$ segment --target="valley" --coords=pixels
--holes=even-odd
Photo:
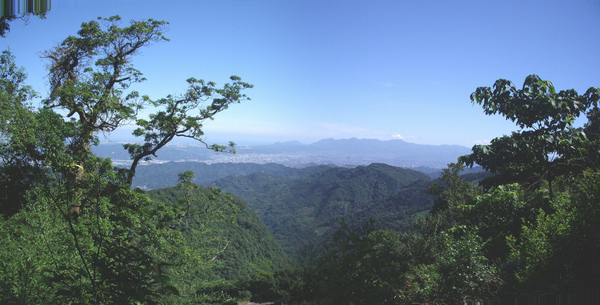
[[[194,172],[193,182],[200,185],[217,188],[241,198],[260,219],[289,258],[298,260],[304,248],[324,244],[338,228],[340,221],[345,220],[352,229],[356,229],[371,219],[375,220],[375,228],[406,232],[412,231],[415,217],[426,214],[431,207],[433,198],[425,192],[440,172],[442,168],[426,166],[440,166],[445,162],[454,162],[467,149],[459,146],[438,146],[413,144],[398,140],[386,141],[353,138],[341,140],[326,139],[309,145],[293,142],[253,147],[241,145],[235,154],[214,153],[203,146],[179,144],[170,145],[164,148],[159,157],[138,168],[132,187],[150,191],[154,194],[176,186],[179,174],[186,171]],[[119,144],[102,144],[95,149],[100,156],[113,156],[115,165],[125,164],[124,153]],[[395,160],[395,164],[412,164],[413,168],[404,168],[384,162]],[[466,172],[478,172],[482,169],[476,168]]]

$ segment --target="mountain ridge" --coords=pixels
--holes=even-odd
[[[444,168],[447,164],[456,162],[459,157],[470,153],[470,149],[459,145],[429,145],[410,143],[399,139],[387,140],[350,138],[350,139],[337,139],[328,138],[309,144],[303,144],[297,141],[279,142],[273,144],[253,146],[243,145],[238,146],[236,154],[215,153],[196,143],[175,143],[162,148],[160,155],[149,164],[187,161],[213,163],[256,163],[261,164],[276,163],[294,167],[304,167],[308,165],[318,165],[325,164],[337,166],[350,166],[367,165],[373,163],[384,163],[395,166],[409,168],[425,167],[434,168]],[[130,163],[129,157],[120,145],[104,143],[92,148],[94,152],[101,157],[110,157],[116,165],[125,166]]]
[[[318,245],[337,228],[335,224],[344,218],[354,225],[360,225],[372,218],[377,220],[377,227],[399,231],[407,231],[412,229],[412,221],[416,215],[430,209],[433,200],[424,192],[432,181],[429,176],[417,171],[377,163],[366,166],[359,166],[355,168],[332,167],[295,179],[288,179],[258,172],[248,176],[230,176],[206,183],[203,185],[220,188],[225,192],[230,193],[243,199],[255,211],[290,257],[297,258],[303,247],[313,244]]]

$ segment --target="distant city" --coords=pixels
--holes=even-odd
[[[298,142],[289,142],[255,146],[245,145],[236,147],[236,153],[217,153],[198,143],[172,143],[162,149],[157,158],[142,164],[157,164],[169,162],[201,162],[209,164],[222,163],[249,163],[264,164],[275,163],[298,168],[314,165],[353,166],[375,163],[383,163],[398,167],[411,168],[417,168],[421,167],[437,169],[446,167],[448,163],[456,162],[458,157],[471,153],[470,149],[462,146],[454,145],[422,145],[405,142],[401,140],[390,140],[386,141],[370,139],[359,139],[354,138],[341,140],[327,139],[306,145]],[[122,143],[104,143],[94,148],[97,155],[104,157],[111,157],[115,166],[127,166],[130,162],[129,156],[122,147]]]

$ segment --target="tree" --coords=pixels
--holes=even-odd
[[[478,164],[496,175],[483,181],[488,191],[476,200],[475,204],[464,207],[463,212],[472,217],[478,215],[479,236],[487,240],[486,250],[487,257],[503,263],[504,290],[509,292],[522,291],[543,291],[551,293],[568,290],[586,289],[589,283],[598,281],[598,272],[591,271],[598,266],[598,218],[597,197],[598,191],[597,170],[600,166],[600,111],[598,107],[600,89],[591,87],[582,96],[572,89],[558,92],[550,81],[544,81],[534,74],[526,78],[522,89],[517,89],[510,81],[502,79],[496,81],[493,88],[479,87],[471,96],[471,102],[481,104],[486,114],[500,114],[516,123],[520,130],[509,135],[492,140],[490,145],[478,145],[473,147],[471,154],[460,158],[460,162],[470,166]],[[575,119],[588,119],[582,127],[575,127]]]
[[[31,87],[24,85],[26,74],[23,68],[17,67],[14,61],[14,57],[10,51],[6,49],[0,56],[0,134],[4,141],[0,142],[0,157],[4,163],[22,165],[26,164],[32,159],[26,159],[31,149],[33,134],[27,132],[32,130],[25,128],[32,119],[33,114],[31,110],[31,106],[27,104],[31,99],[36,97],[37,93],[32,90]],[[19,153],[10,154],[9,141],[4,140],[9,137],[19,137],[10,144],[19,146],[11,148],[19,151]]]
[[[408,254],[405,247],[398,242],[404,236],[394,231],[376,230],[372,219],[365,223],[361,228],[353,229],[342,219],[337,230],[325,244],[322,254],[318,257],[313,266],[308,266],[307,269],[315,268],[311,278],[307,280],[306,286],[311,293],[306,293],[309,298],[314,298],[317,304],[386,304],[394,298],[396,289],[400,286],[401,277],[397,276],[407,269]]]
[[[600,207],[598,203],[600,199],[600,172],[596,169],[587,169],[578,179],[572,179],[562,192],[557,193],[551,204],[551,213],[540,210],[532,221],[525,222],[522,226],[520,236],[510,236],[507,240],[511,250],[508,257],[507,270],[511,270],[509,288],[517,291],[528,290],[539,290],[548,292],[585,290],[592,291],[597,288],[593,284],[600,282],[600,260],[598,254],[600,250]]]
[[[433,206],[430,212],[431,216],[426,219],[417,221],[417,226],[424,235],[434,235],[459,223],[465,223],[465,215],[459,209],[461,206],[473,204],[477,195],[480,194],[480,190],[469,183],[462,180],[459,173],[465,168],[460,164],[453,163],[448,165],[448,168],[444,169],[438,183],[434,183],[425,191],[429,194],[435,197]]]
[[[165,107],[155,114],[151,114],[149,120],[137,118],[136,122],[139,127],[133,132],[134,136],[144,136],[144,144],[125,144],[124,146],[130,154],[133,161],[128,174],[127,182],[131,184],[136,168],[140,160],[150,160],[150,155],[156,156],[156,152],[163,147],[175,137],[186,137],[204,143],[207,147],[218,152],[227,150],[226,146],[213,144],[209,146],[203,139],[202,122],[208,119],[212,120],[215,114],[227,109],[229,105],[247,99],[246,95],[239,92],[242,90],[253,86],[243,82],[236,76],[231,76],[232,84],[227,84],[221,89],[215,89],[215,82],[207,82],[193,78],[187,80],[190,87],[184,96],[178,97],[171,96],[155,101],[147,100],[155,107]],[[211,104],[200,110],[198,115],[190,115],[189,112],[201,107],[202,101],[212,98]],[[229,146],[229,152],[235,152],[235,144],[230,141]]]
[[[215,83],[191,78],[187,79],[190,89],[181,97],[171,95],[154,101],[147,96],[142,96],[136,91],[127,91],[134,84],[145,80],[141,72],[133,67],[132,59],[141,49],[154,43],[168,41],[163,35],[167,22],[150,19],[143,21],[132,21],[128,27],[119,27],[121,18],[117,15],[109,18],[100,19],[102,25],[96,21],[83,23],[77,37],[71,35],[56,47],[43,55],[50,60],[50,95],[44,102],[49,107],[63,109],[68,112],[67,117],[76,116],[78,131],[73,150],[79,154],[79,166],[83,171],[83,161],[90,152],[89,145],[93,143],[98,132],[110,132],[130,121],[135,121],[139,127],[134,131],[134,135],[144,137],[144,144],[126,144],[125,147],[131,155],[133,161],[127,176],[127,182],[131,183],[136,167],[140,160],[149,158],[175,137],[186,137],[203,142],[202,122],[207,119],[212,119],[215,114],[224,110],[231,104],[248,98],[240,90],[253,87],[236,76],[231,76],[232,84],[227,84],[221,89],[217,89]],[[149,105],[157,108],[158,112],[150,115],[149,119],[137,118],[138,111]],[[212,98],[212,103],[203,109],[199,109],[205,101]],[[224,150],[224,146],[214,145],[209,147],[216,150]],[[199,115],[190,115],[193,110],[199,110]]]
[[[531,186],[538,186],[547,181],[552,195],[552,182],[559,176],[565,174],[578,174],[587,168],[600,166],[600,148],[597,140],[600,136],[598,100],[600,99],[600,88],[590,88],[581,96],[574,89],[557,92],[551,82],[542,80],[536,75],[530,75],[525,79],[522,89],[517,89],[512,82],[504,79],[497,80],[493,87],[479,87],[471,95],[471,101],[482,106],[486,115],[499,114],[516,123],[520,130],[509,135],[492,140],[490,145],[477,145],[472,148],[472,153],[459,159],[461,163],[471,166],[478,164],[496,175],[486,181],[487,185],[519,182]],[[575,119],[585,115],[588,120],[584,127],[574,128]]]
[[[141,127],[133,134],[145,136],[146,145],[127,145],[134,161],[154,153],[176,136],[186,136],[202,141],[201,121],[227,108],[228,104],[247,99],[239,90],[252,87],[232,76],[233,83],[216,90],[214,83],[190,78],[190,90],[181,98],[169,97],[156,101],[130,90],[130,86],[143,80],[142,74],[131,65],[131,58],[143,47],[159,41],[166,41],[161,32],[167,22],[150,20],[132,23],[127,27],[119,27],[119,17],[102,19],[105,30],[95,21],[83,23],[77,37],[71,36],[45,55],[49,60],[51,94],[44,102],[46,107],[37,110],[27,104],[35,93],[23,84],[25,77],[23,69],[17,68],[10,53],[6,52],[0,57],[0,110],[0,156],[3,162],[0,171],[0,186],[16,192],[15,198],[0,197],[2,216],[0,226],[2,269],[4,273],[0,278],[0,286],[8,288],[0,292],[0,303],[156,303],[159,295],[178,292],[170,282],[169,268],[186,257],[199,257],[203,249],[196,247],[185,248],[198,253],[178,253],[176,245],[187,244],[178,230],[167,230],[167,225],[182,215],[179,210],[151,200],[146,194],[129,186],[137,162],[126,172],[114,168],[110,159],[99,158],[90,151],[90,146],[97,143],[97,133],[110,132],[129,121],[136,121]],[[137,117],[138,111],[149,104],[160,108],[147,120]],[[203,102],[211,98],[212,102],[196,116],[188,113],[202,107]],[[18,205],[6,205],[14,199],[18,199]],[[55,108],[67,114],[67,121]],[[210,146],[217,150],[225,150],[220,146]],[[18,256],[7,251],[20,251]]]
[[[17,67],[14,61],[14,57],[8,49],[0,54],[0,159],[2,163],[0,167],[0,177],[12,176],[14,179],[2,179],[0,186],[2,190],[0,197],[0,211],[7,214],[14,214],[22,205],[21,194],[16,190],[23,190],[30,182],[35,165],[31,163],[32,159],[27,157],[35,145],[34,128],[23,128],[19,126],[32,126],[28,122],[35,121],[31,118],[36,115],[30,111],[30,107],[26,103],[37,94],[30,87],[23,85],[26,77],[24,69]]]
[[[406,282],[399,290],[399,298],[407,302],[412,302],[416,301],[437,304],[457,304],[469,299],[481,300],[495,294],[501,281],[498,276],[497,268],[485,257],[486,238],[479,235],[480,231],[478,226],[483,215],[468,212],[465,207],[473,207],[478,201],[483,191],[460,177],[460,173],[463,169],[464,165],[452,163],[444,170],[438,182],[431,185],[427,190],[430,195],[435,196],[434,204],[428,216],[415,220],[415,226],[420,234],[416,236],[412,242],[416,245],[411,252],[413,256],[410,268],[405,274]]]

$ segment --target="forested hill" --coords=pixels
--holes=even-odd
[[[183,172],[189,170],[195,173],[194,182],[200,184],[232,175],[235,176],[244,176],[259,172],[282,178],[291,179],[308,175],[331,168],[328,166],[317,166],[304,168],[300,169],[288,167],[280,164],[224,163],[209,164],[198,162],[168,162],[170,163],[156,164],[139,167],[133,180],[133,187],[138,187],[147,190],[151,189],[171,187],[176,185],[178,180],[178,174]]]
[[[210,189],[199,187],[190,194],[186,194],[185,190],[175,187],[147,191],[147,193],[153,200],[163,202],[168,205],[174,205],[181,204],[181,199],[187,197],[191,199],[192,208],[188,209],[183,219],[173,224],[171,228],[181,230],[187,241],[209,248],[217,249],[212,259],[218,264],[211,269],[201,268],[197,271],[191,270],[186,271],[193,276],[205,279],[218,280],[222,279],[231,280],[266,272],[271,272],[289,265],[289,260],[273,236],[257,216],[244,201],[239,198]],[[191,213],[200,206],[200,213]]]
[[[208,183],[208,185],[221,188],[226,192],[236,195],[244,199],[252,209],[256,212],[288,254],[297,258],[299,250],[310,244],[319,244],[334,231],[338,228],[337,224],[342,217],[351,225],[362,225],[371,218],[375,219],[377,227],[402,231],[411,230],[414,216],[431,208],[432,200],[424,191],[430,184],[430,178],[425,174],[415,171],[382,164],[373,164],[354,168],[334,167],[299,179],[288,179],[263,173],[255,173],[248,176],[231,176]]]

